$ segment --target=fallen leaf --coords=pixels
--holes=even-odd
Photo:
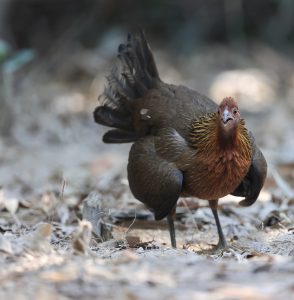
[[[11,245],[10,241],[5,238],[1,233],[0,236],[0,251],[8,254],[13,254],[12,246]]]
[[[1,193],[0,197],[2,198],[0,201],[0,202],[4,204],[4,206],[7,210],[7,211],[11,213],[11,215],[15,215],[16,212],[19,206],[19,202],[20,202],[17,196],[12,193],[8,192],[9,191],[2,190]]]
[[[101,197],[98,193],[94,192],[92,192],[84,199],[83,204],[83,209],[82,213],[83,215],[83,219],[87,220],[91,223],[93,232],[97,237],[101,239],[101,241],[106,241],[112,239],[113,237],[110,230],[103,221],[102,217],[104,213],[101,209]]]
[[[48,223],[39,223],[37,226],[36,230],[25,238],[25,246],[27,250],[30,250],[44,252],[49,252],[51,249],[50,240],[53,230],[52,225]]]
[[[92,226],[90,222],[85,220],[81,220],[83,221],[79,221],[79,223],[74,233],[73,234],[72,243],[72,247],[75,254],[86,254],[89,250],[89,246],[91,238],[91,236]]]

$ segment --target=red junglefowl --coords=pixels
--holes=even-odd
[[[218,199],[229,194],[246,197],[239,204],[243,206],[249,206],[256,201],[265,180],[267,169],[267,164],[261,152],[256,145],[252,134],[246,129],[244,120],[240,117],[240,113],[236,101],[230,97],[223,99],[219,106],[208,98],[186,87],[167,84],[161,80],[150,48],[142,31],[129,36],[126,44],[121,44],[118,49],[118,56],[121,63],[115,67],[107,78],[108,84],[103,94],[99,98],[99,105],[94,112],[94,118],[97,123],[115,128],[107,132],[103,137],[104,143],[121,143],[134,142],[129,153],[128,170],[129,186],[134,196],[149,207],[154,213],[156,221],[167,217],[172,246],[176,247],[174,220],[177,201],[180,197],[196,197],[208,200],[216,222],[219,237],[218,248],[226,248],[227,244],[219,220],[217,211]]]

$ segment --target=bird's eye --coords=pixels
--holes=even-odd
[[[233,111],[234,116],[236,113],[237,115],[238,110],[236,107]]]

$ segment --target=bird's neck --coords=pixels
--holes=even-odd
[[[220,124],[220,122],[213,120],[214,123],[216,123],[216,128],[214,129],[217,133],[215,137],[216,139],[215,143],[220,147],[220,149],[227,151],[235,149],[238,146],[240,131],[239,125],[242,127],[242,124],[238,124],[238,126],[232,128],[228,131],[225,130]]]
[[[217,154],[225,154],[230,156],[234,153],[241,155],[242,158],[247,160],[251,159],[251,147],[249,135],[247,130],[245,126],[245,122],[242,118],[238,125],[228,133],[223,130],[220,126],[218,121],[218,117],[216,113],[212,113],[199,118],[193,121],[192,124],[190,134],[190,142],[192,147],[198,150],[197,152],[203,152],[208,154],[213,152]]]

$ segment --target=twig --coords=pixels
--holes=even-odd
[[[135,214],[134,218],[132,222],[129,226],[125,234],[125,240],[126,238],[126,237],[129,232],[131,228],[134,224],[136,220],[136,211],[135,209]]]
[[[66,181],[63,177],[62,182],[62,184],[60,194],[60,201],[63,202],[64,200],[64,191],[65,189]]]
[[[188,213],[190,213],[192,217],[192,221],[198,232],[199,230],[198,225],[192,212],[187,204],[186,200],[185,199],[181,199],[181,200],[183,203],[185,207],[188,211]]]

